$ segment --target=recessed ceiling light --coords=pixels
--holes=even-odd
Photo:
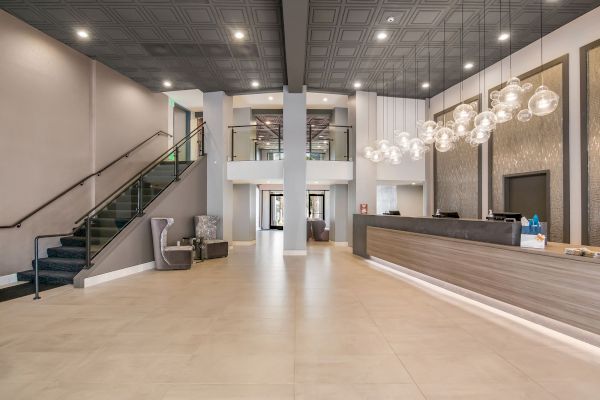
[[[361,88],[362,85],[361,82],[355,82],[353,85],[353,87],[359,89],[357,88]]]
[[[265,142],[265,145],[270,145],[270,142]]]
[[[88,31],[81,29],[80,29],[76,31],[78,37],[85,39],[89,38],[89,34]]]
[[[323,102],[328,102],[328,98],[326,97],[324,97],[323,100]]]
[[[172,86],[172,82],[168,80],[164,80],[166,81],[163,81],[163,86],[167,88],[171,88]]]
[[[504,32],[500,34],[498,38],[499,41],[503,41],[507,40],[510,36],[510,34],[506,32]]]
[[[258,86],[260,85],[258,81],[252,81],[251,84],[252,87],[256,88],[260,87]]]
[[[410,183],[413,185],[416,185],[416,183],[414,182]]]
[[[266,121],[265,123],[266,125],[270,125],[271,123],[271,121]]]
[[[425,82],[421,84],[422,88],[426,89],[430,87],[430,83],[429,82]]]
[[[467,62],[464,66],[465,69],[469,70],[473,68],[474,67],[474,63],[470,62]]]
[[[243,39],[245,38],[245,34],[244,33],[240,31],[237,31],[234,33],[234,37],[237,39]]]
[[[391,23],[395,21],[395,18],[392,16],[390,16],[385,20],[389,23]]]
[[[379,40],[385,40],[388,36],[389,35],[385,32],[379,32],[378,34],[377,32],[376,38]]]
[[[274,99],[274,97],[273,96],[269,96],[268,99],[269,101],[273,101]]]

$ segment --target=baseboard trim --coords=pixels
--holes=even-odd
[[[372,256],[367,262],[372,268],[441,295],[448,299],[455,300],[457,305],[468,304],[500,317],[510,320],[544,335],[573,346],[584,351],[600,354],[600,336],[532,312],[463,288],[384,260]]]
[[[346,241],[342,242],[332,241],[331,243],[335,246],[348,247],[348,242]]]
[[[90,277],[84,279],[83,283],[83,287],[85,288],[97,285],[103,283],[118,279],[138,273],[153,269],[154,269],[155,265],[155,261],[145,263],[121,269]]]
[[[11,285],[17,282],[17,275],[16,273],[8,275],[0,276],[0,286],[9,285]]]
[[[283,253],[284,256],[306,256],[307,254],[307,250],[284,250]]]
[[[256,240],[252,240],[250,241],[233,241],[233,245],[236,246],[251,246],[256,244]]]

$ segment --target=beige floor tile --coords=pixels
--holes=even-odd
[[[382,355],[380,356],[297,356],[295,367],[295,383],[333,383],[340,384],[363,383],[385,384],[390,383],[413,383],[406,370],[398,358],[393,355]]]
[[[212,385],[194,384],[184,384],[182,385],[169,385],[166,389],[166,393],[162,400],[294,400],[294,389],[293,385],[222,385],[216,384]]]
[[[472,399],[535,400],[556,399],[583,400],[599,398],[600,359],[492,314],[374,270],[347,248],[334,247],[324,243],[310,244],[308,257],[284,257],[281,250],[282,232],[260,232],[257,246],[236,247],[227,258],[198,263],[189,271],[146,272],[87,289],[77,289],[67,286],[43,293],[40,301],[33,302],[29,297],[0,303],[0,399],[88,400],[267,399],[363,399]]]
[[[483,384],[476,382],[470,382],[461,384],[450,383],[442,385],[436,384],[420,384],[419,387],[428,400],[511,400],[552,400],[556,398],[536,383],[530,382],[526,382],[518,384]],[[571,398],[574,400],[580,398]]]
[[[399,356],[409,373],[417,384],[441,384],[458,383],[463,384],[474,382],[488,384],[520,384],[529,380],[526,375],[501,357],[491,352],[460,353],[454,352],[440,354],[399,355]]]
[[[295,400],[399,400],[425,400],[425,399],[415,384],[298,384],[295,393]]]
[[[548,391],[561,400],[597,400],[600,396],[600,379],[597,377],[592,379],[588,378],[564,379],[556,378],[551,380],[543,379],[538,379],[538,383]]]

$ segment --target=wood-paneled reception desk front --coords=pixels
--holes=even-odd
[[[600,346],[600,260],[562,254],[567,245],[550,243],[545,250],[532,250],[519,248],[520,223],[498,222],[475,220],[420,218],[356,214],[353,220],[353,253],[362,257],[380,259],[434,283],[441,283],[443,287],[484,302],[556,330]]]

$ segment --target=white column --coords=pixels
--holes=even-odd
[[[220,217],[218,236],[231,243],[233,239],[232,230],[233,200],[233,184],[227,180],[226,171],[231,142],[229,125],[233,122],[233,107],[232,98],[221,91],[204,93],[204,118],[206,122],[205,135],[205,140],[207,156],[207,214]]]
[[[367,204],[369,214],[376,214],[376,189],[377,169],[375,164],[363,157],[362,150],[366,145],[377,139],[377,94],[368,92],[358,91],[349,100],[349,124],[354,127],[351,143],[351,151],[354,162],[354,180],[349,184],[348,191],[348,242],[352,246],[353,214],[360,213],[360,204]]]
[[[306,183],[306,89],[301,93],[289,93],[286,85],[284,89],[283,108],[284,144],[284,212],[284,255],[306,255],[306,249]]]

